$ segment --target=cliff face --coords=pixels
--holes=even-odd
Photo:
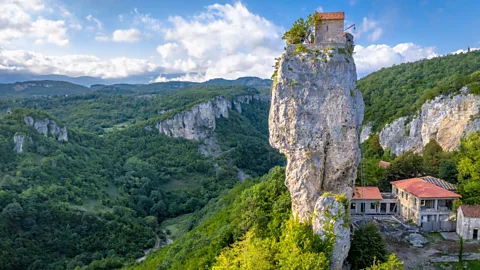
[[[59,127],[55,121],[48,118],[42,119],[34,119],[33,117],[29,116],[25,116],[24,119],[26,125],[34,127],[37,132],[46,136],[50,135],[57,139],[59,141],[68,141],[68,133],[66,127]]]
[[[455,149],[459,146],[461,137],[467,133],[480,130],[480,119],[471,120],[471,117],[475,116],[479,113],[480,97],[469,93],[467,88],[463,88],[460,94],[444,96],[439,96],[423,104],[422,108],[414,118],[409,122],[406,116],[400,118],[385,127],[380,133],[380,144],[384,149],[390,147],[394,154],[399,155],[406,151],[412,150],[420,154],[423,147],[432,139],[436,140],[441,147],[446,151],[451,151]]]
[[[235,109],[240,113],[242,112],[241,103],[248,104],[253,100],[259,100],[261,96],[255,95],[249,95],[245,96],[238,96],[235,100],[231,101],[219,96],[212,99],[206,102],[201,103],[194,106],[188,110],[175,115],[172,119],[168,119],[155,125],[159,132],[167,136],[192,140],[202,140],[211,137],[216,127],[216,118],[228,118],[229,109]]]
[[[15,145],[14,150],[15,151],[18,153],[23,153],[23,146],[25,138],[25,135],[19,134],[15,134],[14,137],[14,141]]]
[[[293,214],[304,222],[313,216],[314,230],[322,236],[327,233],[321,224],[334,223],[336,237],[334,249],[330,259],[332,269],[340,269],[347,255],[350,245],[349,230],[340,230],[346,209],[331,201],[331,197],[322,195],[327,192],[335,194],[345,194],[348,201],[352,196],[360,154],[358,134],[363,118],[364,103],[361,94],[356,87],[356,68],[347,43],[345,48],[324,47],[317,45],[303,45],[303,48],[296,45],[289,45],[286,52],[280,59],[276,82],[273,86],[269,119],[270,144],[287,156],[286,183],[291,193]],[[323,209],[327,206],[338,218],[332,218]]]
[[[351,196],[356,174],[356,170],[360,157],[360,150],[358,144],[358,130],[363,118],[363,110],[364,106],[361,94],[356,87],[356,68],[352,57],[348,54],[341,54],[336,50],[323,52],[314,45],[306,45],[309,51],[295,54],[290,47],[280,61],[277,82],[273,88],[269,120],[270,144],[286,155],[288,159],[286,183],[290,190],[292,197],[293,212],[303,220],[309,218],[313,210],[317,198],[326,191]],[[320,56],[316,56],[320,50]]]
[[[191,140],[200,140],[204,143],[200,147],[199,152],[206,156],[215,156],[219,154],[220,150],[217,144],[214,136],[214,132],[216,128],[216,118],[229,118],[229,109],[234,109],[240,113],[242,112],[241,104],[248,104],[253,100],[261,100],[260,95],[243,95],[237,97],[232,101],[220,96],[218,96],[208,101],[196,105],[188,110],[175,115],[172,119],[168,119],[161,122],[156,123],[155,127],[161,133],[170,137],[183,138]],[[148,125],[146,129],[152,129]]]

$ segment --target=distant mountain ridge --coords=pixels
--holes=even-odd
[[[145,94],[143,93],[153,94],[171,90],[179,89],[194,85],[247,85],[255,88],[265,95],[273,82],[268,79],[263,79],[256,77],[242,77],[235,80],[228,80],[219,78],[200,83],[184,81],[178,81],[162,82],[147,84],[135,84],[121,83],[108,85],[102,84],[94,84],[90,87],[65,81],[51,80],[45,80],[27,81],[4,84],[0,84],[0,97],[44,96],[61,95],[86,94],[96,92],[118,94]]]

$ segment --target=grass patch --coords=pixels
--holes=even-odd
[[[188,213],[190,214],[185,214],[174,218],[168,219],[162,222],[160,227],[166,231],[167,231],[168,237],[174,241],[182,237],[190,230],[192,229],[192,223],[193,213]]]
[[[437,232],[431,232],[426,234],[425,233],[425,238],[431,243],[435,243],[440,242],[445,240],[441,233]]]

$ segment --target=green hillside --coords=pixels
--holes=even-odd
[[[156,235],[162,243],[170,236],[164,233],[160,224],[184,215],[192,215],[223,193],[239,183],[238,168],[253,177],[263,175],[276,165],[284,165],[284,158],[268,144],[268,102],[256,101],[242,105],[242,115],[232,109],[229,119],[218,119],[217,138],[222,154],[215,157],[206,157],[198,153],[200,142],[167,137],[156,131],[144,130],[146,123],[159,120],[160,111],[179,112],[218,95],[231,99],[238,95],[258,93],[253,88],[239,85],[188,87],[162,94],[134,96],[99,93],[69,96],[0,99],[0,109],[2,113],[10,106],[14,113],[0,117],[0,210],[0,228],[1,238],[0,269],[74,269],[78,266],[87,269],[115,269],[144,255],[142,250],[154,247]],[[28,115],[38,119],[50,118],[68,129],[69,142],[57,142],[53,137],[45,137],[24,123],[23,118]],[[25,134],[24,154],[15,154],[13,138],[16,133]],[[199,219],[189,223],[178,237],[201,223]]]
[[[57,81],[46,80],[42,81],[32,81],[20,82],[9,84],[0,84],[0,97],[16,97],[21,96],[23,97],[28,96],[65,95],[82,94],[91,93],[93,90],[84,86],[74,84],[61,81]]]
[[[379,130],[386,124],[402,116],[413,114],[419,109],[424,102],[440,94],[445,94],[458,91],[461,87],[469,84],[473,84],[474,92],[479,91],[477,83],[480,81],[480,51],[471,51],[471,52],[453,55],[449,55],[426,60],[422,60],[411,63],[405,63],[388,68],[384,68],[363,78],[358,81],[357,86],[362,93],[365,103],[365,114],[364,123],[372,122],[375,131]]]

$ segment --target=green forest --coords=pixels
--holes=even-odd
[[[472,93],[480,94],[480,51],[471,51],[471,52],[426,59],[411,63],[405,63],[388,68],[383,68],[366,76],[358,81],[357,86],[361,92],[365,103],[365,114],[364,123],[369,123],[373,126],[373,131],[380,131],[383,126],[402,116],[414,115],[424,102],[442,94],[456,93],[464,86],[469,86]]]
[[[156,269],[321,269],[328,268],[332,242],[313,233],[310,224],[297,222],[291,216],[290,194],[285,186],[285,157],[268,144],[268,113],[270,105],[266,96],[272,81],[246,77],[233,81],[218,79],[203,83],[160,83],[145,85],[118,84],[110,86],[96,85],[89,88],[73,87],[78,93],[62,92],[63,82],[55,89],[37,89],[29,96],[11,96],[0,98],[0,262],[0,269]],[[480,93],[480,52],[471,52],[398,65],[371,74],[357,82],[366,102],[365,123],[372,122],[375,130],[398,117],[411,114],[424,102],[440,94],[456,93],[466,84],[474,94]],[[379,186],[382,191],[390,191],[390,181],[424,175],[439,177],[457,185],[464,204],[480,204],[480,174],[479,167],[480,132],[462,138],[460,149],[447,153],[433,140],[424,147],[422,156],[410,151],[398,156],[380,146],[378,135],[372,136],[361,145],[363,156],[358,181],[364,176],[367,185]],[[221,151],[219,155],[206,157],[199,152],[200,141],[167,137],[154,128],[146,128],[215,97],[222,96],[231,101],[243,95],[256,95],[262,97],[242,105],[242,113],[230,109],[229,117],[216,119],[215,137]],[[348,260],[355,269],[403,269],[395,255],[388,253],[377,229],[368,223],[354,234]],[[37,119],[49,119],[68,129],[68,142],[40,134],[23,119],[28,116]],[[24,135],[23,153],[15,153],[14,135]],[[377,166],[380,159],[392,163],[387,169]],[[239,169],[249,176],[243,183],[238,177]],[[135,263],[136,259],[142,258],[147,250],[151,251],[143,262]],[[5,94],[12,85],[2,85]]]
[[[0,230],[5,237],[1,240],[0,269],[114,269],[143,256],[146,249],[152,248],[157,240],[163,244],[171,235],[159,225],[162,221],[197,212],[215,198],[238,183],[238,168],[251,177],[263,175],[275,166],[284,164],[284,158],[268,145],[268,102],[254,100],[249,104],[243,104],[241,114],[233,110],[229,112],[229,119],[219,119],[216,131],[222,153],[215,157],[206,157],[198,152],[200,142],[164,136],[156,130],[146,130],[145,126],[172,116],[197,104],[219,95],[231,100],[238,96],[259,94],[254,88],[239,85],[205,86],[188,86],[180,91],[169,90],[159,94],[129,96],[105,93],[21,99],[0,99],[0,109],[13,108],[12,114],[4,114],[0,120],[0,209]],[[44,136],[23,122],[27,115],[39,120],[47,118],[68,129],[68,142],[59,142],[51,136]],[[21,154],[15,153],[13,137],[17,134],[25,135],[26,139]],[[196,225],[195,220],[189,220],[188,231]]]

